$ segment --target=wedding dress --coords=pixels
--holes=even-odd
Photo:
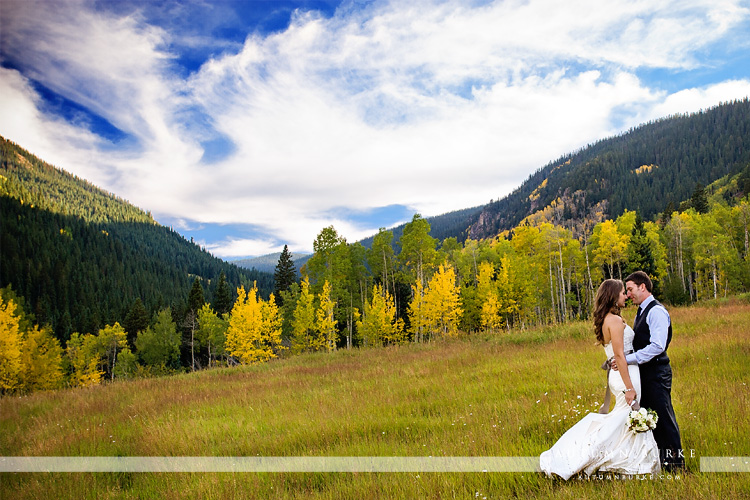
[[[552,448],[542,453],[540,459],[540,469],[549,476],[556,474],[566,480],[579,473],[590,475],[597,471],[628,475],[659,473],[660,467],[658,449],[651,430],[635,434],[627,428],[627,421],[630,410],[623,392],[626,388],[619,372],[611,369],[608,382],[610,390],[616,397],[616,404],[609,414],[589,413],[560,437]],[[628,370],[638,401],[641,393],[640,373],[637,365],[629,365]],[[632,350],[634,331],[626,325],[624,335],[624,352]],[[604,347],[609,360],[615,355],[611,342]]]

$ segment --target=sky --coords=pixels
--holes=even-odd
[[[351,243],[409,220],[417,212],[425,217],[481,205],[506,196],[539,168],[587,145],[664,116],[695,112],[750,95],[750,0],[572,0],[438,1],[104,0],[0,0],[0,134],[46,161],[126,199],[225,260],[276,253],[286,244],[293,253],[310,253],[317,233],[331,225]]]

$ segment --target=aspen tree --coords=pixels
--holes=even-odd
[[[276,352],[281,348],[281,324],[275,300],[272,293],[269,301],[264,301],[257,296],[257,287],[254,283],[253,288],[248,292],[241,286],[237,291],[238,297],[232,309],[227,332],[226,345],[227,353],[239,359],[242,364],[252,364],[266,361],[277,356]]]
[[[427,319],[424,300],[425,292],[421,282],[418,281],[412,285],[412,299],[408,307],[407,313],[414,342],[424,342],[427,329]]]
[[[63,378],[62,365],[62,351],[59,341],[53,337],[49,328],[41,328],[34,326],[31,330],[26,332],[23,338],[21,352],[22,366],[21,381],[23,389],[27,391],[50,389],[60,387]]]
[[[381,285],[375,284],[372,290],[372,300],[366,304],[362,320],[357,323],[359,333],[365,346],[379,346],[401,343],[404,337],[403,320],[396,318],[396,312],[395,303],[391,295]]]
[[[327,279],[324,283],[323,288],[319,295],[319,305],[316,313],[318,329],[323,340],[324,338],[325,347],[328,352],[332,352],[336,350],[337,338],[337,322],[334,317],[335,302],[331,295],[331,286]]]
[[[615,265],[620,263],[626,256],[626,251],[629,239],[629,235],[620,234],[615,223],[611,220],[607,220],[595,226],[593,239],[595,240],[595,247],[593,251],[593,259],[595,264],[600,266],[607,265],[609,272],[609,277],[616,278],[615,273]]]
[[[431,335],[454,336],[458,334],[458,325],[463,312],[460,299],[460,288],[457,286],[455,272],[452,267],[441,264],[429,283],[424,299],[424,305],[427,328]]]
[[[89,334],[81,335],[75,331],[67,342],[66,353],[73,369],[71,377],[71,381],[74,386],[85,387],[99,384],[103,377],[104,373],[100,368],[102,361],[101,356],[98,351],[96,336]]]
[[[22,367],[21,356],[21,334],[19,330],[19,319],[16,315],[17,306],[12,299],[5,301],[0,296],[0,391],[11,391],[18,388],[20,384],[20,376]]]
[[[224,354],[224,348],[228,323],[217,315],[208,303],[205,303],[198,312],[198,318],[199,328],[197,333],[200,343],[208,347],[209,367],[211,367],[214,359]]]
[[[489,262],[482,262],[479,266],[478,284],[477,286],[479,299],[481,306],[481,324],[483,328],[492,332],[502,324],[502,320],[500,316],[500,305],[496,288],[495,283],[493,279],[495,272],[494,266]]]
[[[316,318],[314,302],[315,297],[310,290],[309,278],[305,277],[300,284],[300,292],[294,312],[293,317],[293,331],[291,339],[291,350],[293,354],[316,351],[324,348],[324,342],[322,341],[316,326]]]

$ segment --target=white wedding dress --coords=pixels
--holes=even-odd
[[[630,409],[625,398],[625,385],[618,371],[610,370],[608,383],[610,390],[616,398],[616,404],[609,414],[589,413],[565,433],[549,450],[542,453],[540,459],[540,469],[549,476],[556,474],[566,480],[579,473],[590,475],[597,471],[628,475],[659,473],[660,467],[658,449],[651,430],[635,434],[626,428]],[[628,365],[630,378],[639,401],[641,392],[640,373],[637,365]],[[634,331],[626,325],[624,335],[624,352],[632,350]],[[604,348],[609,360],[615,355],[610,341]]]

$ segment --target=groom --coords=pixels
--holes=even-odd
[[[684,459],[679,431],[671,401],[672,372],[669,359],[666,352],[672,337],[672,329],[670,317],[667,311],[652,295],[652,282],[644,271],[636,271],[625,279],[627,294],[634,304],[639,306],[633,328],[635,335],[633,342],[634,352],[626,356],[627,364],[638,364],[640,369],[642,392],[640,402],[641,407],[654,409],[658,416],[658,422],[653,434],[660,451],[661,459],[664,469],[670,471],[684,466]]]

